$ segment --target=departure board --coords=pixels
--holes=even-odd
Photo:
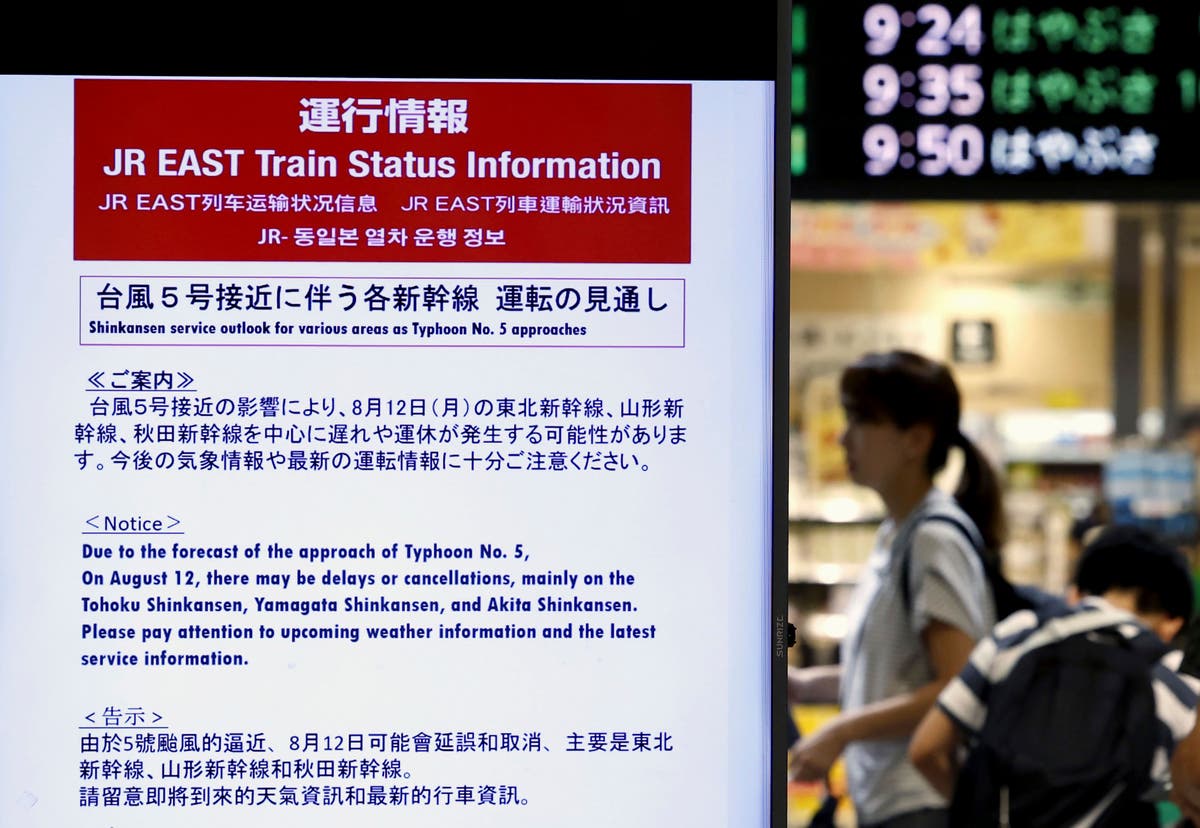
[[[1162,0],[1135,2],[1054,2],[900,3],[811,2],[794,4],[792,26],[792,198],[1200,199],[1200,3]]]

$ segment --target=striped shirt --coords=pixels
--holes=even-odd
[[[960,530],[944,522],[920,520],[923,516],[936,513],[952,516],[966,527],[974,526],[949,495],[935,487],[899,527],[889,519],[880,526],[874,549],[848,607],[849,630],[840,650],[843,667],[840,702],[843,710],[850,711],[912,691],[933,681],[936,676],[921,639],[922,630],[934,619],[965,632],[974,642],[983,638],[995,623],[993,603],[977,552]],[[948,804],[907,759],[908,737],[850,742],[844,753],[848,785],[858,819],[866,823],[881,822],[891,817],[925,808],[944,808]],[[907,569],[910,605],[906,607],[899,580]],[[909,548],[909,566],[902,566],[896,553]]]
[[[993,688],[1006,680],[1023,656],[1075,634],[1091,630],[1112,629],[1129,640],[1146,631],[1133,614],[1118,608],[1097,597],[1089,597],[1073,608],[1064,606],[1060,612],[1041,619],[1031,610],[1018,611],[997,624],[993,632],[976,646],[963,670],[940,694],[937,705],[967,734],[978,733],[988,714],[987,702]],[[1164,655],[1152,671],[1152,685],[1157,717],[1161,725],[1156,730],[1157,744],[1151,770],[1142,798],[1149,801],[1166,798],[1170,780],[1169,762],[1176,743],[1189,733],[1194,723],[1200,680],[1177,673],[1183,653],[1172,649]],[[1104,812],[1103,802],[1072,828],[1086,828],[1094,824]]]

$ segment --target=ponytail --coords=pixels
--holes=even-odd
[[[963,471],[954,496],[959,505],[973,521],[981,533],[987,555],[996,565],[1000,564],[1000,550],[1006,538],[1007,530],[1003,506],[1001,485],[997,474],[989,461],[970,439],[958,432],[953,442],[962,450],[964,458]]]

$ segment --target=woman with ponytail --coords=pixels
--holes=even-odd
[[[980,553],[996,561],[1005,535],[1000,483],[988,461],[959,428],[961,405],[958,387],[946,366],[906,350],[866,354],[843,372],[839,388],[848,423],[841,439],[851,479],[879,493],[887,513],[847,613],[849,624],[838,666],[795,669],[789,674],[789,699],[794,703],[818,700],[835,688],[841,709],[838,716],[796,744],[791,753],[792,775],[801,780],[822,780],[839,756],[844,756],[848,786],[860,828],[946,828],[948,803],[907,760],[908,739],[943,687],[962,670],[976,641],[989,633],[995,620],[995,608]],[[935,475],[946,465],[952,447],[963,452],[963,475],[953,497],[934,485]]]

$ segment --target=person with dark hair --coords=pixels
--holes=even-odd
[[[1068,590],[1068,603],[1077,604],[1087,596],[1105,596],[1116,590],[1127,594],[1133,601],[1131,610],[1165,641],[1171,642],[1193,612],[1194,588],[1186,558],[1181,551],[1165,542],[1147,529],[1132,525],[1104,526],[1087,545],[1077,567],[1073,581]]]
[[[792,669],[788,682],[790,702],[819,701],[833,692],[840,704],[839,714],[817,731],[806,735],[790,752],[791,774],[801,780],[822,780],[839,756],[844,756],[848,789],[861,828],[922,828],[947,825],[947,800],[918,773],[906,756],[909,737],[947,682],[959,673],[976,641],[992,628],[996,611],[977,548],[995,557],[1005,535],[1000,484],[988,461],[960,430],[961,401],[958,388],[947,366],[910,351],[868,353],[843,371],[839,387],[848,425],[841,438],[851,479],[878,493],[888,513],[877,533],[874,549],[849,606],[849,628],[841,647],[839,665]],[[964,454],[964,475],[953,497],[934,485],[934,478],[945,465],[953,448]]]
[[[952,818],[963,824],[991,824],[992,810],[1001,807],[993,789],[997,779],[1005,781],[1004,806],[1013,825],[1110,825],[1128,828],[1159,825],[1155,802],[1168,797],[1169,761],[1177,743],[1193,726],[1200,680],[1179,674],[1182,652],[1169,646],[1193,612],[1193,583],[1183,553],[1141,527],[1117,525],[1103,527],[1084,548],[1064,605],[1017,612],[997,624],[991,634],[976,646],[960,675],[945,688],[914,734],[909,751],[910,759],[935,789],[952,800]]]

